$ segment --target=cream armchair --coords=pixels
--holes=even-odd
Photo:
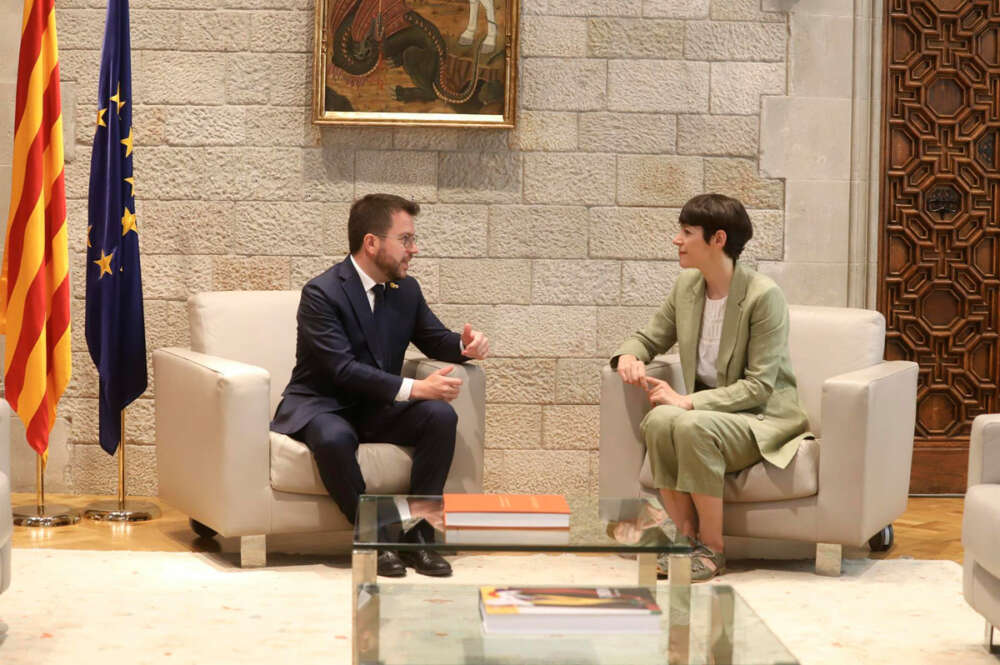
[[[6,400],[0,400],[0,594],[9,586],[11,579],[11,550],[12,528],[11,486],[10,429],[12,412]]]
[[[325,490],[310,452],[304,444],[269,430],[269,423],[292,370],[295,357],[298,291],[205,292],[189,298],[188,307],[192,349],[164,348],[153,352],[157,457],[160,497],[191,518],[194,530],[202,536],[220,535],[241,538],[241,564],[246,567],[266,564],[266,535],[309,532],[351,532],[352,526]],[[482,486],[485,409],[485,378],[480,366],[458,364],[453,375],[465,381],[459,397],[452,404],[459,416],[455,455],[445,488],[452,492],[479,492]],[[388,443],[361,444],[358,456],[369,494],[394,494],[407,492],[411,462],[409,449]],[[445,364],[421,358],[406,360],[402,374],[421,379]]]
[[[883,532],[891,540],[891,522],[906,509],[914,432],[917,364],[904,361],[884,361],[885,323],[881,313],[860,309],[794,306],[790,308],[790,353],[802,403],[816,439],[805,441],[788,467],[781,469],[763,461],[727,478],[725,488],[724,535],[817,543],[817,573],[839,575],[843,545],[859,546]],[[601,495],[626,497],[655,492],[638,424],[650,407],[643,390],[624,384],[608,366],[602,374],[599,471]],[[648,374],[668,380],[680,392],[685,392],[678,356],[664,356],[649,363]]]
[[[1000,653],[1000,647],[994,646],[995,627],[1000,626],[1000,414],[978,415],[973,421],[970,442],[967,490],[965,499],[962,532],[962,542],[964,549],[963,589],[965,597],[970,606],[986,618],[986,649]]]

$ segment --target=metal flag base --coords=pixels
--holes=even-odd
[[[162,512],[156,505],[150,502],[126,499],[126,472],[125,457],[126,453],[125,436],[125,412],[123,408],[120,412],[120,439],[117,451],[119,483],[117,500],[104,500],[95,502],[85,507],[84,516],[89,520],[106,522],[125,523],[143,522],[159,518]]]
[[[150,502],[131,500],[121,502],[117,500],[104,500],[92,503],[85,508],[84,515],[88,520],[108,522],[145,522],[160,517],[161,511],[156,505]]]
[[[15,526],[36,527],[54,527],[74,525],[80,521],[79,513],[67,505],[47,504],[43,506],[33,505],[13,506],[13,522]]]

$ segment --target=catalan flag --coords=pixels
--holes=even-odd
[[[25,0],[23,14],[16,92],[11,198],[0,280],[0,324],[6,337],[5,358],[5,397],[25,425],[27,441],[40,455],[46,455],[57,404],[71,376],[71,357],[68,260],[62,119],[54,0]]]
[[[121,410],[141,395],[147,387],[146,351],[138,234],[134,192],[131,69],[128,0],[109,0],[100,70],[95,134],[92,154],[89,193],[89,221],[87,241],[86,302],[86,338],[91,357],[99,372],[99,436],[101,447],[111,455],[116,451],[121,437]]]

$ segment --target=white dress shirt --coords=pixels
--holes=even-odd
[[[374,312],[375,294],[372,288],[378,283],[365,272],[351,254],[350,259],[354,267],[358,273],[367,297],[370,308]],[[395,401],[409,401],[414,381],[412,378],[403,378],[402,383],[395,397]]]

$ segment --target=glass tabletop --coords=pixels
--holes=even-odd
[[[797,661],[750,606],[730,587],[719,583],[679,587],[659,585],[656,599],[662,611],[659,634],[574,634],[570,635],[484,634],[479,613],[479,587],[447,584],[416,585],[394,584],[362,584],[358,590],[357,623],[358,656],[360,665],[490,665],[538,663],[549,665],[623,665],[668,664],[797,665]]]
[[[571,511],[568,529],[523,529],[501,528],[472,529],[468,528],[445,529],[441,496],[363,495],[360,499],[354,534],[354,549],[392,548],[398,550],[432,549],[445,552],[476,550],[482,551],[608,552],[627,553],[688,553],[692,548],[688,540],[674,533],[665,513],[659,505],[642,498],[601,498],[590,496],[566,496]],[[421,520],[433,526],[433,538],[420,540],[410,537]],[[400,502],[406,502],[401,511],[411,514],[406,520],[401,517]]]

